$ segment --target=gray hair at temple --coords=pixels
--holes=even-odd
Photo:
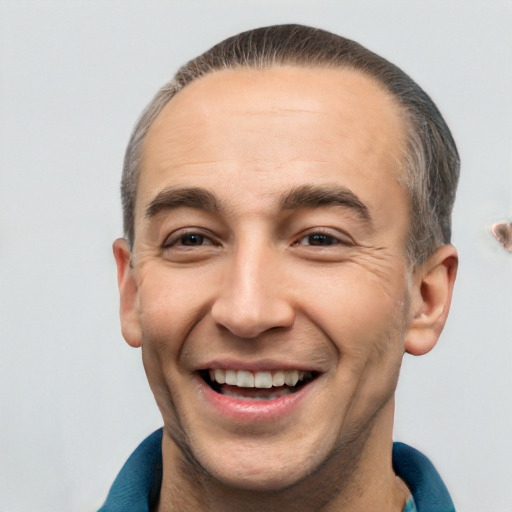
[[[458,181],[460,164],[456,146],[449,129],[439,111],[431,99],[411,78],[395,65],[353,41],[323,30],[299,25],[276,25],[247,31],[226,39],[179,69],[174,78],[159,91],[138,120],[126,150],[121,188],[125,237],[132,246],[134,239],[134,211],[144,138],[153,121],[176,93],[196,79],[217,70],[244,68],[262,69],[274,66],[292,65],[310,68],[343,68],[362,72],[371,77],[394,97],[403,110],[408,126],[405,154],[403,158],[401,183],[409,193],[411,222],[406,255],[412,265],[423,263],[440,246],[451,241],[451,215]]]

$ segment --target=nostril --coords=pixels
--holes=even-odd
[[[266,332],[291,327],[295,319],[295,314],[293,309],[290,305],[270,300],[263,308],[257,305],[251,309],[239,307],[236,304],[220,303],[215,304],[211,312],[213,320],[222,328],[227,330],[239,338],[249,340],[256,338]]]

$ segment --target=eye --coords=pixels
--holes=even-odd
[[[330,235],[323,233],[313,233],[305,236],[303,238],[296,242],[296,244],[300,244],[312,246],[327,246],[341,243],[337,239]]]
[[[222,240],[215,233],[203,228],[192,226],[188,226],[176,230],[170,233],[165,239],[161,246],[161,257],[166,261],[179,264],[192,264],[207,260],[221,253],[223,246]]]
[[[293,245],[311,246],[318,247],[326,247],[334,245],[350,245],[350,241],[342,236],[335,236],[331,234],[322,232],[311,232],[295,241]]]
[[[164,249],[173,248],[178,248],[182,247],[187,248],[211,246],[215,245],[210,237],[200,232],[189,230],[180,230],[171,234],[165,241],[162,246]]]
[[[213,245],[211,240],[201,234],[197,233],[187,233],[182,235],[181,235],[174,245],[178,243],[185,246],[194,246],[209,245]]]

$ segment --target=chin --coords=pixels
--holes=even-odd
[[[290,473],[286,466],[277,467],[275,464],[270,469],[267,464],[264,468],[258,467],[247,467],[240,470],[234,467],[227,471],[226,468],[212,468],[209,472],[212,478],[222,485],[234,490],[259,493],[278,493],[286,490],[302,481],[306,477],[309,472],[303,466],[300,473],[296,472]]]
[[[319,439],[309,439],[288,440],[280,438],[273,441],[267,440],[234,441],[226,444],[220,443],[212,450],[212,441],[205,446],[191,446],[196,461],[211,480],[233,490],[248,491],[260,493],[279,493],[299,484],[312,475],[317,473],[323,462],[329,458],[330,448]]]

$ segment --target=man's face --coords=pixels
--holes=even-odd
[[[242,488],[282,489],[350,452],[350,447],[364,439],[375,439],[381,427],[391,428],[393,400],[408,324],[408,271],[404,255],[409,223],[408,197],[398,182],[405,132],[398,106],[372,81],[356,71],[278,67],[265,70],[233,70],[212,73],[186,87],[163,109],[146,136],[136,203],[135,237],[130,274],[133,286],[124,299],[123,330],[130,344],[142,344],[144,364],[166,427],[183,453],[219,481]]]

